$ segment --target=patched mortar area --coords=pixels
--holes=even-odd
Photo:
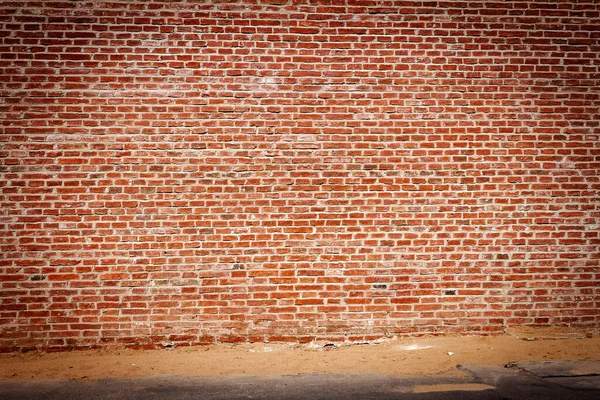
[[[588,338],[600,335],[600,329],[581,329],[557,326],[553,326],[551,327],[511,327],[507,329],[507,334],[518,339],[533,341],[534,340],[550,340],[573,339],[579,339]]]

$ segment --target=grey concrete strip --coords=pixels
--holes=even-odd
[[[576,389],[595,390],[600,394],[600,377],[596,376],[583,376],[579,377],[566,377],[546,378],[544,379],[561,386]]]
[[[421,378],[400,378],[371,374],[311,374],[303,375],[272,377],[235,376],[214,378],[190,377],[164,377],[122,380],[114,379],[107,379],[95,381],[74,381],[0,382],[0,399],[15,400],[89,400],[93,399],[120,400],[157,400],[170,399],[175,400],[200,399],[207,400],[252,399],[290,399],[294,400],[323,399],[373,399],[454,400],[458,399],[475,400],[499,400],[505,398],[487,386],[475,384],[474,379],[429,377]]]
[[[507,365],[508,368],[525,371],[542,378],[551,377],[568,377],[589,376],[600,375],[600,361],[594,361],[585,360],[581,361],[548,361],[526,362],[512,362]]]
[[[490,385],[495,387],[497,392],[501,394],[504,398],[511,399],[533,400],[542,399],[579,400],[590,399],[596,400],[600,398],[600,391],[591,389],[587,390],[580,388],[565,386],[547,379],[541,378],[531,374],[505,368],[484,366],[465,365],[458,368],[470,372],[477,381],[484,384]]]
[[[331,400],[362,399],[454,400],[459,399],[472,400],[536,400],[541,399],[580,400],[600,398],[600,376],[560,378],[568,381],[559,381],[552,378],[540,378],[529,373],[497,367],[464,366],[460,368],[472,374],[464,377],[408,377],[402,378],[373,374],[313,374],[263,377],[257,376],[199,377],[166,376],[130,379],[23,381],[0,382],[0,400],[91,400],[95,399],[118,400],[177,400],[200,399],[206,400],[267,399],[282,399],[301,400],[326,399]]]

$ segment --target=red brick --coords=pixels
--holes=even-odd
[[[0,23],[3,94],[0,127],[0,318],[0,352],[41,348],[50,351],[98,347],[162,348],[165,341],[185,345],[254,341],[373,340],[392,334],[413,335],[448,333],[498,334],[511,325],[599,327],[600,321],[600,248],[598,198],[600,187],[598,92],[600,4],[571,0],[543,3],[532,1],[449,3],[443,14],[430,4],[339,0],[305,6],[298,1],[260,0],[234,8],[224,3],[207,4],[199,17],[194,2],[183,0],[174,5],[162,4],[160,17],[150,4],[127,5],[116,2],[78,16],[74,4],[62,3],[59,20],[52,2],[36,4],[35,16],[6,10],[13,18]],[[515,16],[515,10],[529,10],[526,16]]]

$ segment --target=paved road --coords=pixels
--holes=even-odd
[[[578,364],[567,366],[553,365],[559,373],[552,373],[552,366],[542,365],[542,372],[533,364],[517,364],[509,368],[474,366],[460,366],[459,368],[469,373],[465,378],[424,377],[400,378],[374,374],[312,374],[271,377],[243,376],[213,377],[191,377],[169,376],[135,379],[106,379],[93,381],[75,380],[0,382],[0,399],[86,400],[97,399],[142,400],[167,399],[205,399],[209,400],[242,399],[411,399],[419,400],[470,399],[484,400],[493,399],[554,399],[567,400],[600,399],[600,376]]]

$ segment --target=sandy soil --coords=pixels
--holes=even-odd
[[[0,355],[0,380],[58,379],[97,379],[109,377],[126,377],[168,375],[201,376],[217,376],[237,374],[262,375],[276,375],[318,373],[353,373],[368,372],[398,376],[419,375],[423,374],[457,376],[462,374],[454,367],[458,364],[503,365],[512,361],[565,360],[600,360],[600,337],[587,332],[558,332],[554,330],[543,332],[514,332],[508,335],[489,337],[457,337],[453,336],[397,339],[375,344],[344,346],[322,345],[294,346],[275,344],[227,345],[180,348],[150,351],[130,350],[104,351],[78,351],[48,354],[34,353]]]

